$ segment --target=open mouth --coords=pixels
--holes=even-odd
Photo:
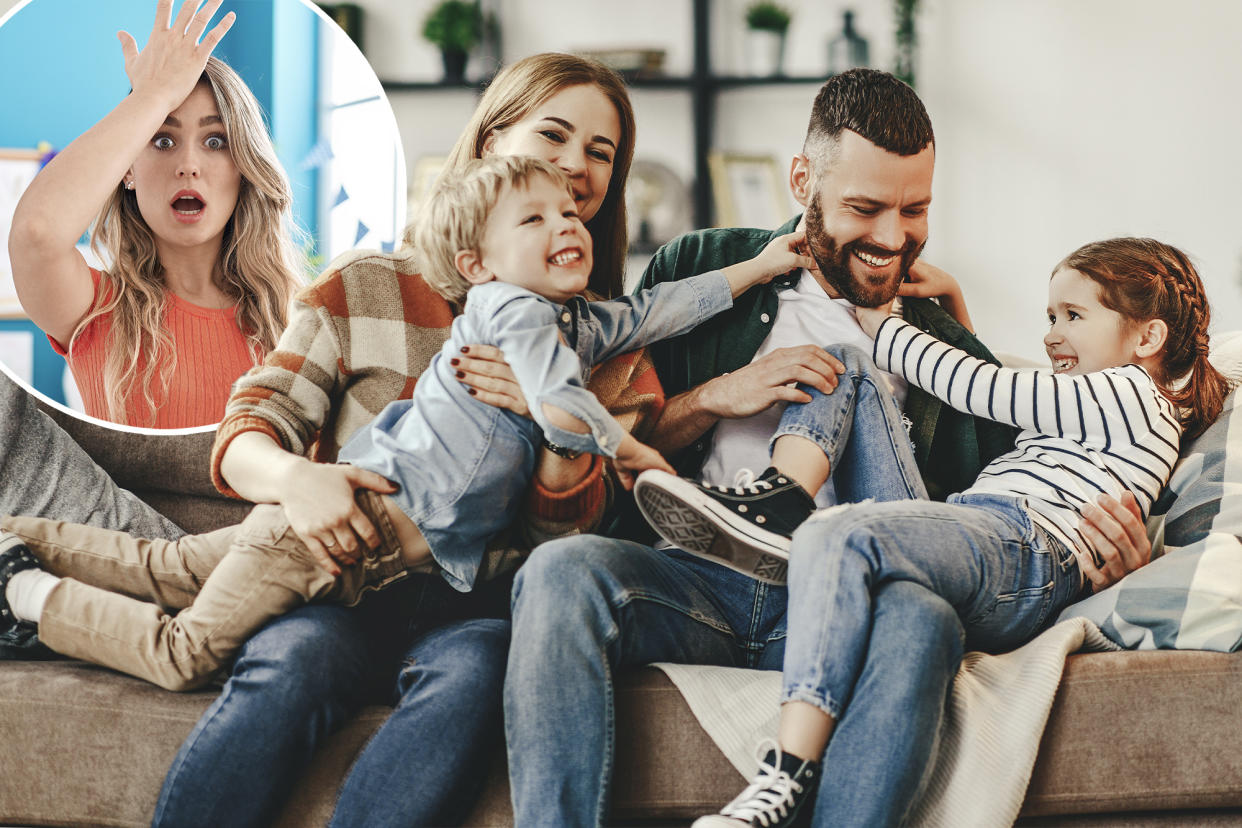
[[[882,255],[878,255],[860,250],[856,248],[851,251],[853,255],[865,264],[874,268],[882,268],[887,266],[897,259],[899,254],[893,253]]]
[[[1052,363],[1054,369],[1054,373],[1063,373],[1072,370],[1078,363],[1078,359],[1071,357],[1053,357]]]
[[[576,248],[570,248],[559,252],[548,258],[548,262],[557,266],[563,266],[579,262],[583,257],[582,249]]]
[[[172,209],[180,215],[190,217],[199,215],[205,207],[205,203],[197,193],[183,191],[178,193],[171,202]]]

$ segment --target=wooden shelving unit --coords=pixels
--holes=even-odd
[[[710,0],[693,0],[693,68],[688,76],[627,77],[627,84],[633,89],[686,90],[690,96],[693,125],[695,178],[692,187],[695,227],[710,227],[713,223],[713,195],[707,157],[713,148],[714,126],[718,94],[724,90],[747,87],[804,84],[822,84],[828,76],[783,76],[761,77],[726,75],[714,75],[711,70],[710,49]],[[457,84],[428,82],[382,81],[387,93],[480,93],[486,86],[486,81]]]

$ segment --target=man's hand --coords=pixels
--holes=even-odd
[[[1103,565],[1099,567],[1080,559],[1080,567],[1095,591],[1109,587],[1126,575],[1149,562],[1151,555],[1151,547],[1137,502],[1132,494],[1125,492],[1119,500],[1103,494],[1095,504],[1085,504],[1082,513],[1084,518],[1079,527],[1083,535],[1102,557]]]
[[[626,490],[632,489],[635,475],[648,469],[659,469],[670,474],[676,474],[675,470],[656,450],[627,434],[618,448],[614,461],[614,465],[623,486]]]
[[[737,370],[707,382],[697,390],[700,408],[718,418],[727,419],[745,418],[765,410],[778,401],[797,403],[810,402],[811,396],[797,388],[791,383],[801,383],[815,388],[825,394],[831,394],[837,385],[839,376],[845,369],[842,363],[819,346],[803,345],[778,349]]]

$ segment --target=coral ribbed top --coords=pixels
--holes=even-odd
[[[132,393],[127,407],[125,425],[159,428],[179,428],[214,424],[220,421],[234,381],[255,364],[249,347],[237,321],[235,307],[216,309],[195,305],[169,292],[164,322],[172,338],[177,357],[165,396],[157,374],[151,386],[156,406],[154,419],[140,389]],[[108,420],[103,378],[106,342],[112,326],[111,314],[107,314],[92,321],[75,342],[72,353],[67,355],[61,345],[49,337],[54,349],[65,356],[81,394],[87,415]],[[91,269],[97,293],[100,289],[100,273]],[[145,358],[139,357],[139,374],[145,366]]]

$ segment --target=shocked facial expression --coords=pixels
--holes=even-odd
[[[482,243],[481,262],[486,276],[525,288],[557,303],[563,303],[586,288],[592,267],[592,244],[571,193],[546,176],[538,175],[529,180],[525,188],[506,188],[489,216]]]
[[[620,119],[616,107],[599,88],[592,84],[581,84],[563,88],[533,108],[526,117],[502,130],[493,131],[485,143],[485,152],[501,155],[529,155],[549,161],[566,172],[571,179],[577,212],[585,223],[596,215],[607,194],[621,135]]]
[[[241,176],[231,156],[228,139],[211,90],[206,84],[199,84],[180,106],[168,115],[163,125],[140,153],[125,178],[126,186],[132,185],[141,215],[156,237],[157,246],[193,247],[214,244],[217,248],[237,202],[241,184]]]
[[[930,145],[913,156],[901,156],[883,149],[848,129],[838,139],[836,157],[816,179],[805,156],[795,159],[791,180],[795,197],[807,208],[804,220],[808,250],[818,267],[818,278],[825,289],[861,307],[876,307],[891,300],[926,242],[935,150]]]
[[[1099,285],[1076,270],[1062,268],[1053,275],[1049,285],[1048,317],[1051,328],[1043,340],[1055,373],[1084,374],[1141,361],[1136,352],[1143,338],[1141,327],[1128,324],[1125,317],[1101,303]]]

